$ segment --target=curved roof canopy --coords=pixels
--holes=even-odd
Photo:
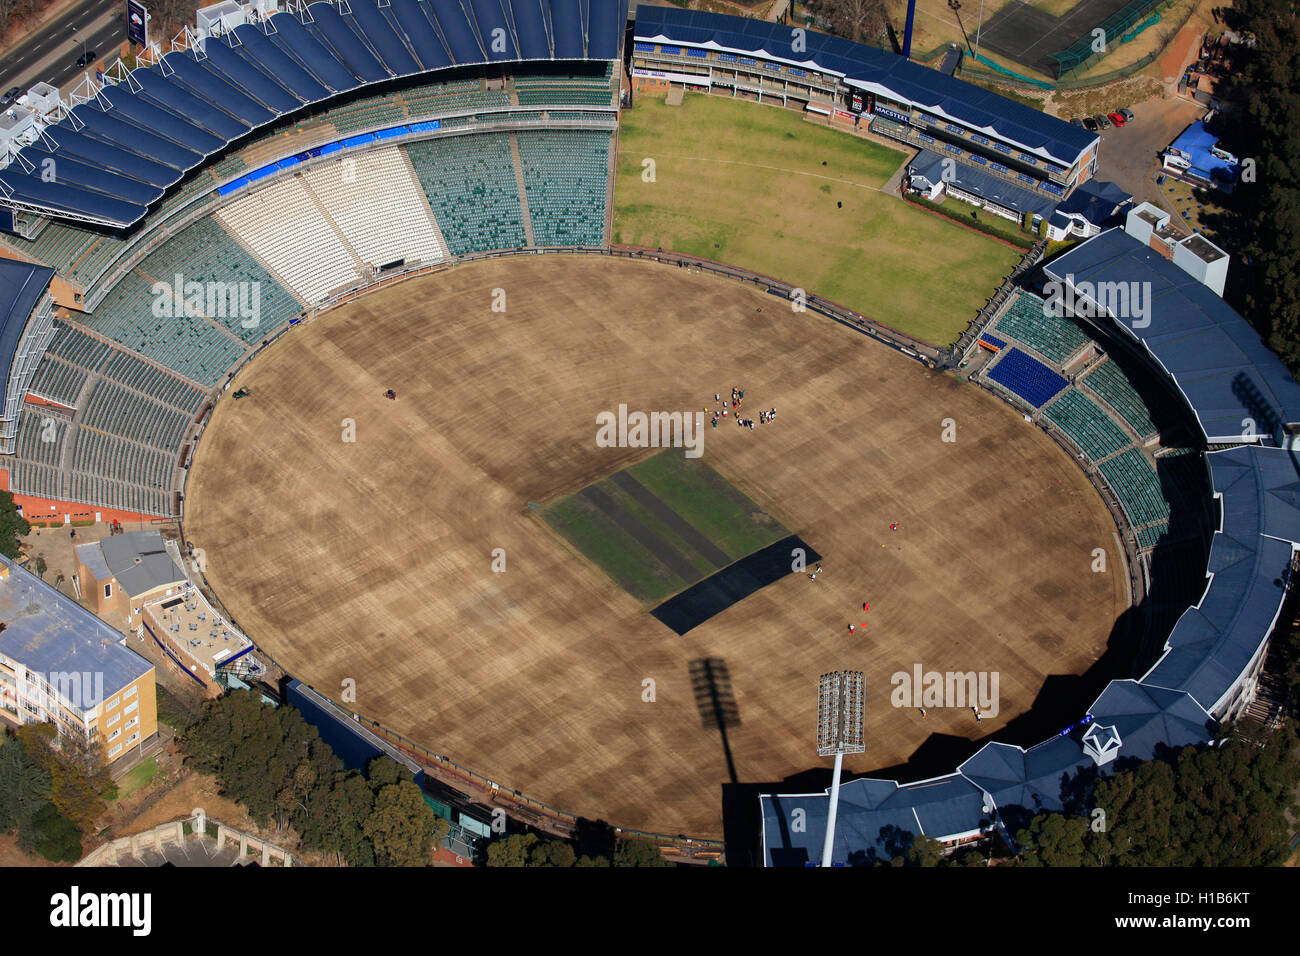
[[[338,8],[321,0],[298,15],[284,12],[203,40],[189,50],[168,52],[155,65],[134,69],[122,84],[104,87],[94,98],[74,108],[0,172],[0,199],[38,212],[119,227],[134,225],[164,192],[215,153],[254,130],[300,109],[364,86],[453,67],[549,60],[612,60],[618,58],[628,0],[389,0],[352,0]],[[56,178],[43,174],[42,160],[55,159]]]

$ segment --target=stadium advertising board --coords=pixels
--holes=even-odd
[[[910,118],[904,114],[880,105],[876,104],[873,110],[876,114],[903,124],[910,124]]]
[[[127,22],[127,35],[129,42],[144,47],[148,47],[148,20],[149,16],[146,7],[138,0],[127,0],[126,8]]]

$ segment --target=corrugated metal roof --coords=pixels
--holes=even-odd
[[[20,662],[29,670],[46,675],[63,672],[103,674],[104,694],[111,696],[154,669],[152,664],[122,644],[123,635],[69,598],[1,555],[0,563],[9,568],[9,577],[0,581],[0,621],[6,625],[0,632],[0,653]]]

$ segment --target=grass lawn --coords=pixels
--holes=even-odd
[[[686,460],[679,449],[669,449],[630,468],[624,473],[690,528],[684,531],[637,499],[611,475],[590,486],[607,496],[622,519],[633,519],[654,537],[648,546],[633,538],[608,514],[593,504],[585,488],[550,505],[540,514],[547,523],[634,597],[646,604],[655,604],[789,534],[787,530],[700,460]],[[720,560],[705,555],[688,540],[691,528],[725,556]],[[675,555],[684,565],[675,570],[667,565]],[[672,552],[663,561],[652,550]]]
[[[682,455],[670,452],[657,455],[629,468],[628,472],[735,561],[785,537],[788,533],[779,523],[758,508],[753,502],[700,460],[685,459]]]
[[[990,229],[1003,238],[1029,248],[1038,238],[1035,234],[1022,230],[1018,224],[987,211],[979,210],[967,203],[951,198],[946,198],[940,202],[930,204],[936,206],[946,215],[957,220],[971,223],[973,228],[977,228],[972,212],[977,212],[979,222],[985,229]]]
[[[124,799],[151,783],[157,771],[156,757],[151,757],[125,774],[118,783],[118,800]]]
[[[809,123],[794,111],[704,94],[687,94],[682,107],[667,107],[661,98],[642,95],[622,117],[615,198],[614,241],[705,256],[769,275],[832,300],[922,340],[943,346],[955,340],[1020,257],[1014,250],[905,204],[880,190],[905,159],[903,152]],[[644,158],[655,160],[654,182],[643,181]]]

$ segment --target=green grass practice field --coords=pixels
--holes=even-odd
[[[681,107],[668,107],[662,97],[640,95],[634,108],[622,113],[615,197],[614,241],[704,256],[769,275],[832,300],[931,344],[946,345],[955,340],[1018,260],[1021,253],[880,191],[905,158],[903,153],[852,135],[811,124],[792,111],[718,96],[688,93]],[[644,159],[654,159],[654,182],[643,181]]]
[[[686,459],[680,449],[673,448],[607,477],[550,505],[541,514],[546,522],[627,591],[645,604],[655,604],[790,533],[700,459]]]

